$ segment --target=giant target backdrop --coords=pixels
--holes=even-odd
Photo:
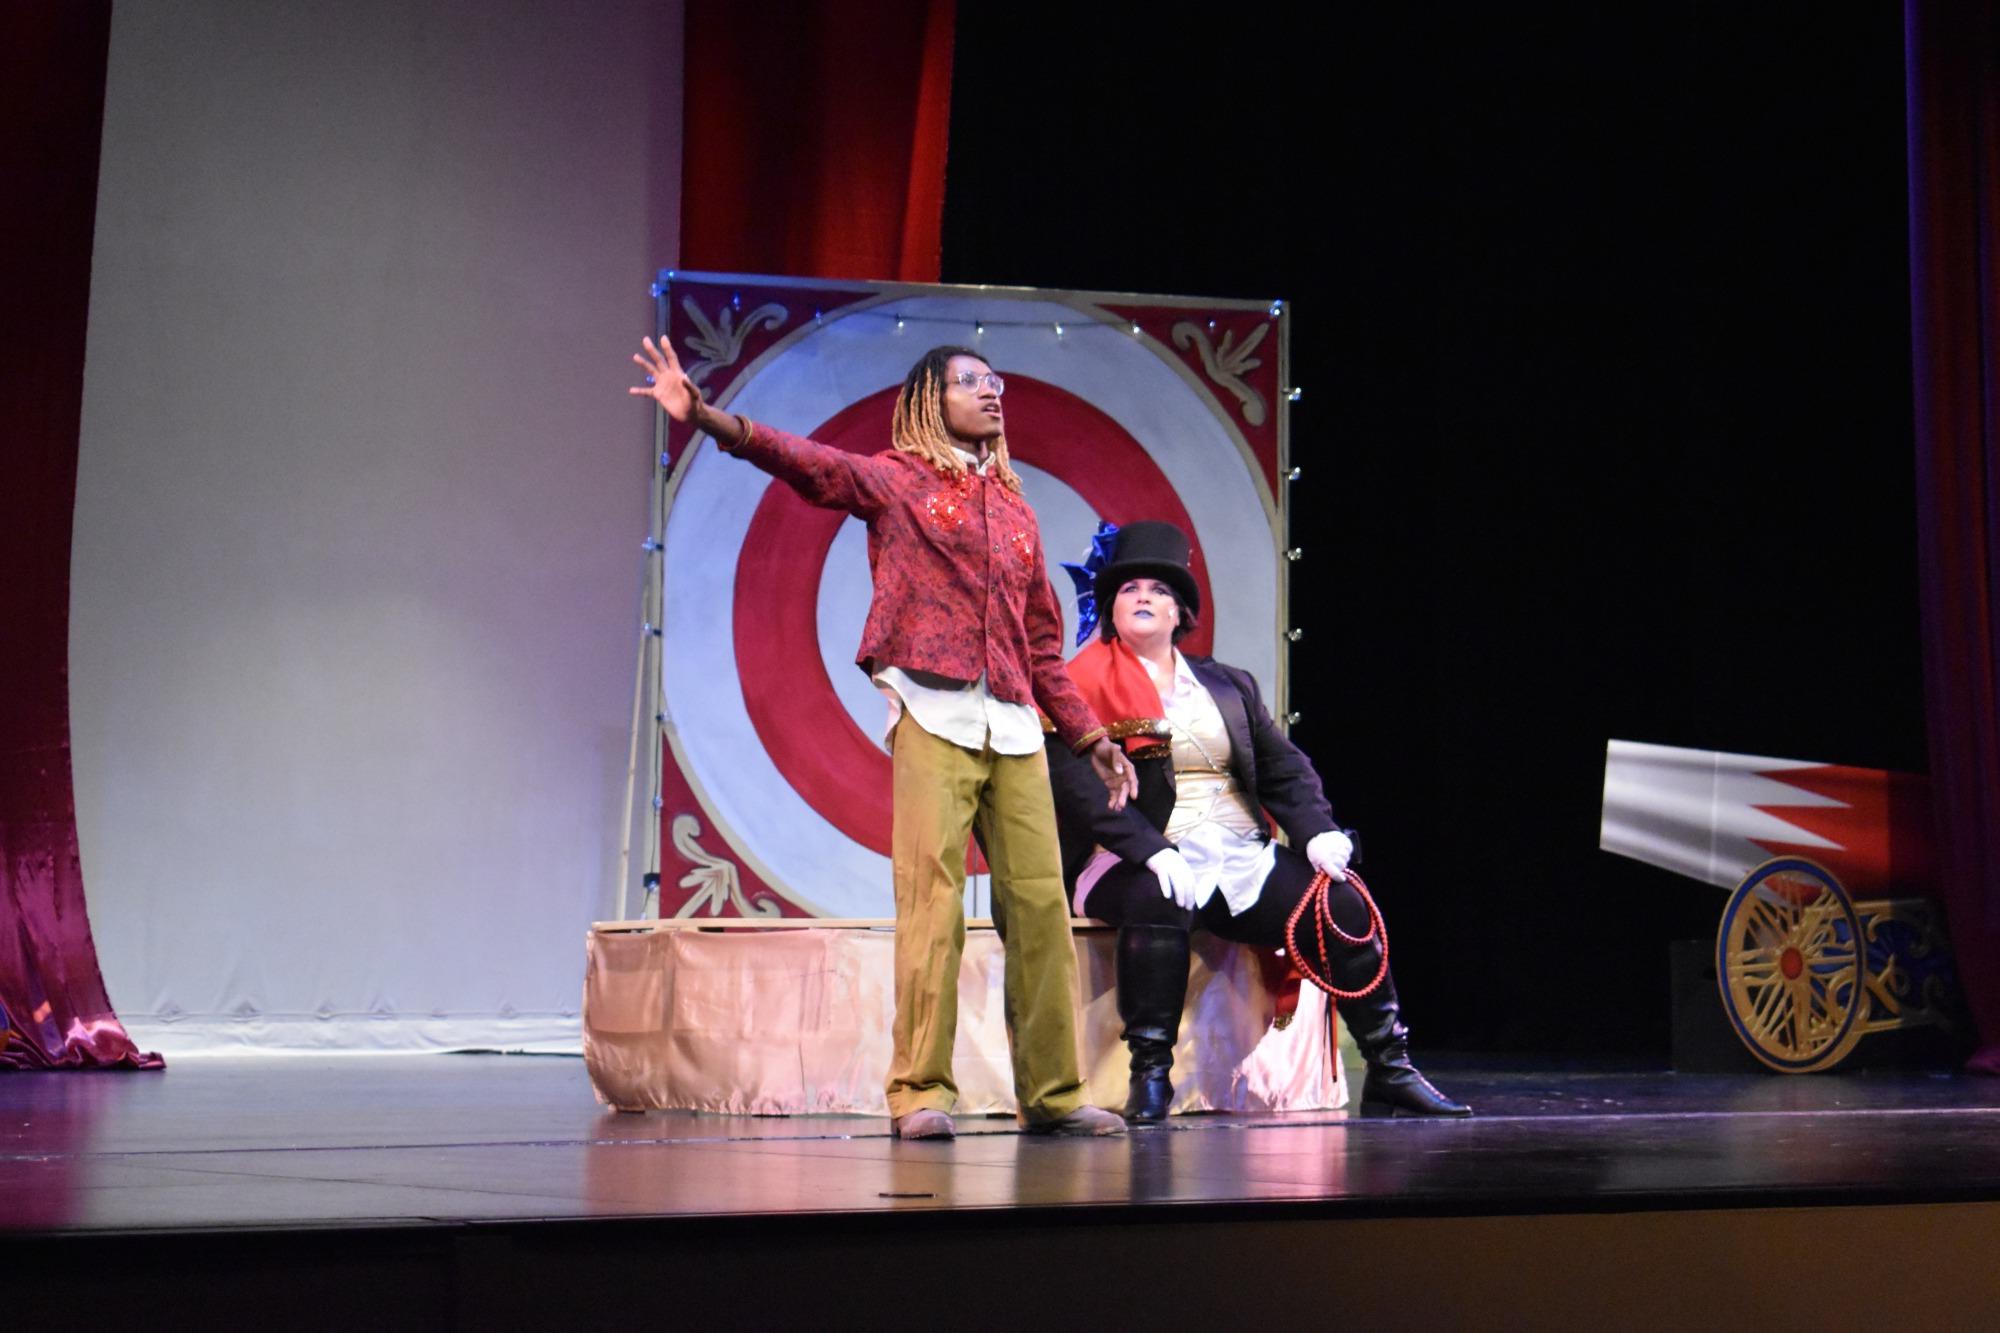
[[[828,283],[786,278],[666,272],[659,279],[660,326],[711,403],[858,454],[888,448],[893,401],[907,371],[932,345],[969,345],[1004,376],[1008,448],[1037,519],[1065,622],[1064,655],[1075,653],[1075,594],[1060,562],[1082,562],[1099,521],[1172,520],[1193,535],[1203,626],[1184,646],[1247,667],[1282,712],[1284,610],[1282,480],[1289,466],[1286,358],[1289,312],[1282,302],[1209,301],[1015,289]],[[662,715],[660,915],[891,916],[890,761],[881,744],[886,704],[854,660],[871,594],[864,524],[837,511],[816,509],[762,472],[675,426],[668,433],[659,599]]]

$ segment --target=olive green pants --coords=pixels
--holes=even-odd
[[[894,1051],[887,1086],[888,1111],[898,1117],[921,1109],[950,1110],[958,1097],[951,1067],[957,1024],[958,982],[965,935],[963,899],[967,839],[976,820],[992,872],[993,913],[1005,949],[1004,1005],[1017,1101],[1028,1122],[1059,1119],[1083,1104],[1075,1030],[1077,971],[1045,755],[1039,750],[1021,757],[971,751],[930,735],[905,712],[894,731],[892,856],[896,915]]]

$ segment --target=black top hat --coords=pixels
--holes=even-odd
[[[1095,575],[1094,594],[1099,612],[1108,624],[1118,588],[1128,580],[1141,577],[1157,578],[1173,588],[1192,612],[1200,612],[1200,594],[1190,567],[1191,553],[1189,538],[1174,524],[1158,521],[1135,521],[1118,528],[1107,564]]]

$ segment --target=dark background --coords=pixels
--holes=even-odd
[[[944,241],[944,280],[1292,300],[1295,380],[1293,538],[1308,554],[1293,570],[1295,739],[1316,758],[1341,818],[1364,832],[1369,877],[1389,916],[1397,978],[1421,1047],[1664,1057],[1668,1042],[1667,941],[1713,937],[1724,893],[1596,850],[1604,742],[1616,738],[1914,771],[1926,767],[1915,585],[1901,6],[1703,3],[1653,6],[1344,7],[1281,20],[1265,5],[1218,8],[1200,27],[1174,10],[960,6]]]

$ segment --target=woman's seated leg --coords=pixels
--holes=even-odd
[[[1119,926],[1116,959],[1118,1008],[1131,1058],[1131,1077],[1124,1117],[1133,1125],[1156,1124],[1164,1120],[1172,1103],[1171,1069],[1190,964],[1189,932],[1195,915],[1162,895],[1157,877],[1144,866],[1121,862],[1102,877],[1086,897],[1085,908],[1094,918]]]
[[[1302,918],[1298,937],[1310,965],[1341,991],[1361,990],[1380,973],[1380,982],[1359,997],[1336,999],[1335,1005],[1369,1068],[1361,1100],[1363,1114],[1470,1115],[1471,1109],[1440,1092],[1410,1062],[1407,1032],[1392,974],[1383,966],[1382,941],[1350,946],[1328,931],[1325,960],[1314,957],[1320,935]],[[1284,934],[1291,915],[1312,885],[1316,872],[1300,853],[1282,845],[1258,899],[1240,915],[1232,916],[1219,894],[1203,906],[1197,923],[1223,937],[1261,947],[1289,948]],[[1350,937],[1366,937],[1372,918],[1359,892],[1343,878],[1328,884],[1328,908],[1335,924]]]

